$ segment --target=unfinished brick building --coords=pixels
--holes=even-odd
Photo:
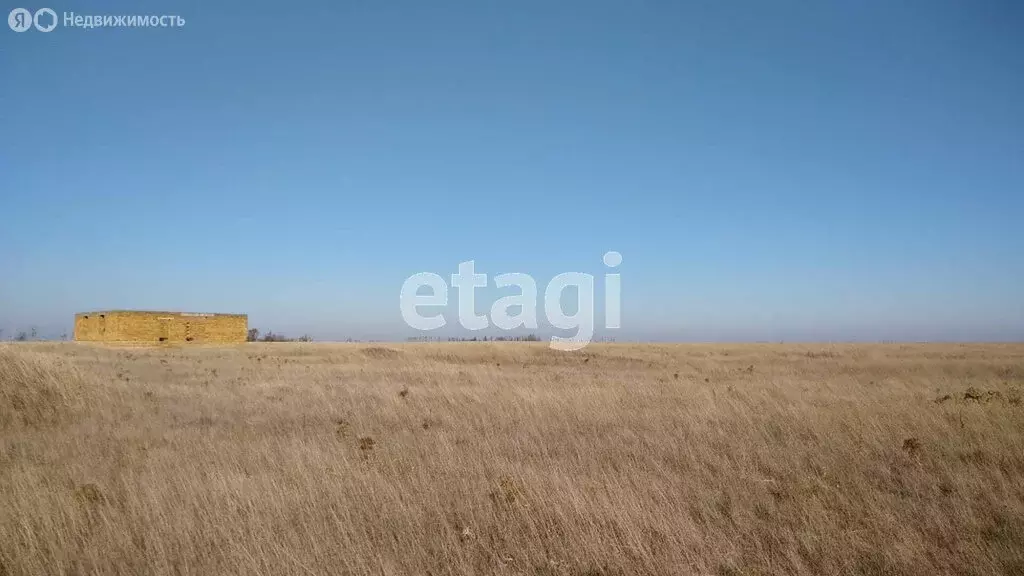
[[[248,326],[246,315],[228,314],[112,310],[75,314],[74,341],[151,343],[240,343],[246,341]]]

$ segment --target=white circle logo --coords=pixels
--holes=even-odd
[[[15,8],[9,13],[8,22],[10,28],[16,32],[23,32],[29,29],[33,23],[33,16],[27,9],[21,8]]]
[[[51,32],[57,25],[57,16],[54,10],[47,8],[43,8],[38,10],[37,10],[33,18],[33,22],[36,29],[42,32]],[[45,16],[48,15],[48,19],[41,18],[41,16]]]

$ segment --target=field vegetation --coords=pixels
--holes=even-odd
[[[1024,574],[1024,345],[593,345],[577,353],[556,352],[539,343],[386,344],[255,343],[223,348],[114,348],[68,343],[0,344],[0,574],[433,574],[625,575],[629,574],[824,575]]]

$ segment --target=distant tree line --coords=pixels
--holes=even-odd
[[[34,341],[39,340],[37,329],[36,327],[32,327],[28,330],[20,330],[14,333],[10,338],[11,341],[20,342]],[[0,329],[0,340],[3,340],[4,329]]]
[[[445,338],[439,337],[425,336],[409,337],[406,341],[413,342],[440,342],[444,341],[451,342],[539,342],[540,338],[534,334],[529,334],[522,336],[494,336],[490,337],[486,336],[480,337],[449,337]]]
[[[247,342],[312,342],[313,338],[309,335],[304,335],[297,338],[291,338],[281,334],[275,333],[269,329],[265,334],[261,334],[259,330],[255,328],[249,328],[247,336]]]

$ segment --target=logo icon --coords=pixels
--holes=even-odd
[[[35,28],[41,32],[51,32],[57,25],[57,16],[54,10],[47,8],[43,8],[36,11],[33,20]],[[41,16],[45,16],[48,15],[48,19],[41,18]]]
[[[9,13],[8,22],[10,28],[16,32],[24,32],[33,26],[41,32],[49,32],[55,29],[58,24],[56,12],[49,8],[42,8],[36,11],[34,15],[28,10],[24,8],[15,8]]]
[[[26,32],[32,25],[34,20],[32,14],[27,9],[21,8],[15,8],[9,13],[8,22],[10,28],[16,32]]]

